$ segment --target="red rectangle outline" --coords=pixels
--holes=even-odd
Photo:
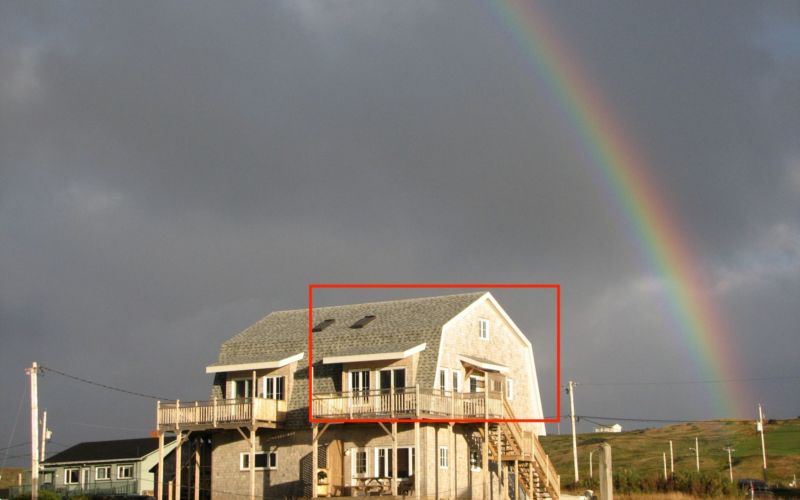
[[[426,422],[435,423],[500,423],[504,422],[553,423],[560,423],[561,405],[560,387],[561,382],[561,284],[540,284],[536,283],[522,284],[390,284],[367,283],[352,284],[312,283],[308,285],[308,345],[309,349],[308,364],[308,414],[310,423],[422,423]],[[556,289],[556,417],[549,419],[402,419],[397,418],[379,419],[334,419],[314,418],[312,412],[313,376],[313,341],[312,337],[313,321],[312,315],[313,305],[313,292],[314,288],[325,289],[339,289],[343,288],[364,289],[408,289],[412,288],[431,289],[472,288],[485,288]]]

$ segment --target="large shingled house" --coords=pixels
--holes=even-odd
[[[503,498],[510,493],[516,498],[559,497],[559,479],[536,438],[544,433],[543,423],[489,422],[493,419],[530,419],[543,418],[532,344],[489,292],[315,308],[311,320],[313,340],[313,380],[309,380],[308,309],[274,312],[222,344],[218,360],[205,369],[214,376],[211,400],[159,403],[157,418],[159,436],[170,433],[189,440],[200,437],[212,447],[210,464],[191,464],[191,457],[176,457],[181,466],[210,468],[211,498],[279,498],[378,494],[433,498]],[[176,468],[175,489],[191,499],[191,488],[182,488],[180,470]],[[309,381],[313,382],[313,395],[309,395]],[[312,418],[328,421],[309,423]]]

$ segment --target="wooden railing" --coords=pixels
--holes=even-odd
[[[315,417],[326,418],[360,418],[382,416],[396,417],[435,416],[460,419],[471,418],[503,418],[502,400],[499,393],[463,393],[433,389],[421,389],[417,387],[400,388],[315,394],[312,403],[312,412]]]
[[[269,399],[256,397],[255,398],[217,399],[201,401],[166,403],[159,402],[157,408],[157,424],[159,428],[194,427],[203,426],[213,428],[221,424],[241,424],[261,422],[277,422],[283,420],[286,410],[286,401]]]

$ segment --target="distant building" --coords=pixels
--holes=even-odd
[[[139,438],[134,439],[88,442],[79,443],[45,460],[42,464],[41,482],[42,488],[52,490],[64,496],[70,496],[78,494],[123,496],[128,495],[152,495],[155,489],[155,477],[149,470],[158,463],[158,450],[159,440],[155,438]],[[173,440],[165,445],[165,453],[171,452],[177,442]]]
[[[594,433],[619,433],[622,431],[622,427],[619,423],[607,426],[601,426],[594,429]]]

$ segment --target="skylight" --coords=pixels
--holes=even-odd
[[[316,325],[312,328],[312,332],[320,332],[335,322],[335,319],[326,319]]]
[[[358,329],[362,328],[368,324],[376,318],[376,316],[372,315],[367,315],[362,318],[353,324],[350,328],[357,329]]]

